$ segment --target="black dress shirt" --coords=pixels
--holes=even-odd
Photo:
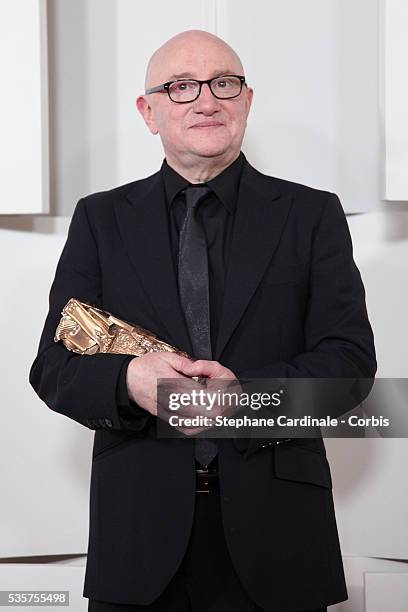
[[[211,344],[214,351],[220,321],[226,274],[233,230],[234,215],[236,208],[244,154],[240,153],[237,159],[233,162],[218,175],[205,183],[212,191],[198,208],[197,215],[203,226],[207,244],[209,283]],[[183,191],[191,183],[175,171],[164,158],[161,168],[161,172],[167,207],[170,240],[173,256],[173,262],[176,279],[177,275],[179,234],[184,220],[186,206]],[[122,418],[134,417],[136,413],[146,415],[146,411],[140,408],[136,403],[129,399],[126,382],[126,373],[128,364],[134,357],[130,356],[122,367],[117,388],[117,401],[119,412]]]

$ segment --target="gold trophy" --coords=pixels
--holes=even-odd
[[[158,339],[153,333],[139,326],[120,319],[110,313],[78,300],[72,297],[62,310],[62,317],[55,332],[54,341],[57,342],[61,340],[69,350],[82,355],[92,355],[98,353],[105,353],[128,354],[139,356],[149,352],[172,352],[191,359],[190,355],[179,349]]]

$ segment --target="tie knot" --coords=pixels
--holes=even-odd
[[[188,186],[185,190],[185,196],[186,200],[187,208],[193,208],[191,209],[197,208],[200,202],[204,200],[207,195],[213,191],[207,185],[203,184],[204,185],[198,185]]]

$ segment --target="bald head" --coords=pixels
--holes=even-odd
[[[147,66],[145,80],[145,89],[150,88],[177,77],[180,72],[185,76],[202,79],[209,78],[202,74],[197,74],[200,70],[200,65],[204,66],[209,55],[217,58],[220,70],[222,73],[244,74],[241,60],[237,54],[225,41],[211,33],[201,30],[187,30],[176,35],[167,41],[152,54]]]
[[[216,95],[208,84],[201,87],[196,98],[179,104],[161,86],[168,81],[181,80],[209,81],[216,77],[226,77],[230,75],[245,77],[241,61],[236,52],[223,40],[211,33],[200,30],[188,30],[175,35],[154,52],[148,63],[145,81],[145,88],[154,90],[137,96],[136,105],[151,133],[160,135],[167,161],[170,166],[191,182],[203,182],[216,175],[229,165],[238,157],[245,130],[253,95],[253,89],[241,78],[241,89],[233,96]],[[219,87],[230,87],[235,81],[225,78],[219,78]]]

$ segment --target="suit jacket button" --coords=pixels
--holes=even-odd
[[[105,421],[105,425],[110,428],[114,425],[113,424],[111,420],[112,419],[106,418]]]

